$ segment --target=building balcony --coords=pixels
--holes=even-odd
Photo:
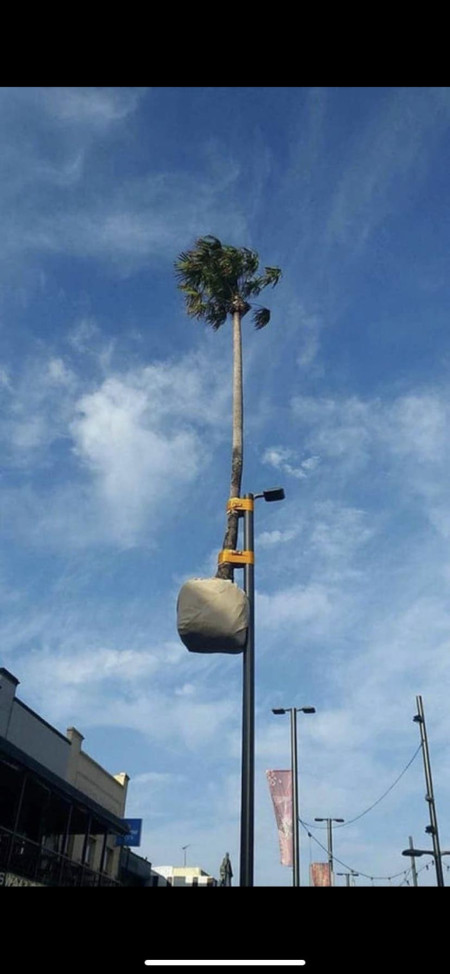
[[[17,885],[68,886],[103,886],[122,886],[122,884],[105,873],[96,871],[83,864],[45,847],[18,833],[13,832],[0,826],[0,885]]]

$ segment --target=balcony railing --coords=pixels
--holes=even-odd
[[[109,886],[121,886],[122,884],[105,873],[98,872],[81,863],[72,860],[67,857],[42,846],[19,834],[0,827],[0,871],[3,875],[0,881],[0,885],[5,883],[6,873],[39,884],[50,886]]]

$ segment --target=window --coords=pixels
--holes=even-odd
[[[94,860],[96,844],[96,839],[90,836],[87,841],[85,852],[84,860],[84,864],[92,868]]]
[[[104,869],[107,874],[110,875],[112,874],[113,862],[114,854],[114,850],[110,848],[106,848],[105,863]]]

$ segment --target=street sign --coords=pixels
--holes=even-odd
[[[128,826],[129,831],[126,835],[116,836],[116,846],[140,846],[141,842],[142,819],[123,819],[124,824]]]

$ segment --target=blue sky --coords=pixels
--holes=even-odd
[[[0,247],[1,532],[0,590],[2,663],[20,679],[20,697],[61,730],[75,724],[85,736],[85,749],[110,771],[130,774],[127,814],[144,819],[142,851],[155,865],[188,862],[216,874],[228,849],[238,881],[239,865],[241,657],[190,655],[177,637],[175,605],[180,586],[189,576],[213,576],[223,534],[230,465],[231,333],[228,324],[215,334],[186,316],[173,273],[173,261],[199,237],[210,232],[230,244],[257,249],[263,263],[282,267],[283,279],[267,296],[273,319],[259,334],[244,320],[245,414],[244,493],[283,484],[286,501],[256,507],[256,777],[255,884],[289,887],[292,872],[281,864],[265,769],[289,767],[289,718],[273,717],[271,707],[316,706],[315,716],[299,716],[300,813],[313,838],[301,830],[301,881],[307,882],[309,862],[325,859],[326,831],[313,825],[315,816],[347,819],[333,834],[338,869],[359,871],[357,883],[404,882],[408,861],[400,855],[411,834],[418,848],[430,846],[421,753],[384,799],[363,815],[397,779],[419,746],[415,695],[424,699],[442,848],[448,848],[450,623],[449,281],[447,267],[450,238],[450,87],[0,88],[2,233]],[[419,873],[423,886],[435,883],[432,868]]]

